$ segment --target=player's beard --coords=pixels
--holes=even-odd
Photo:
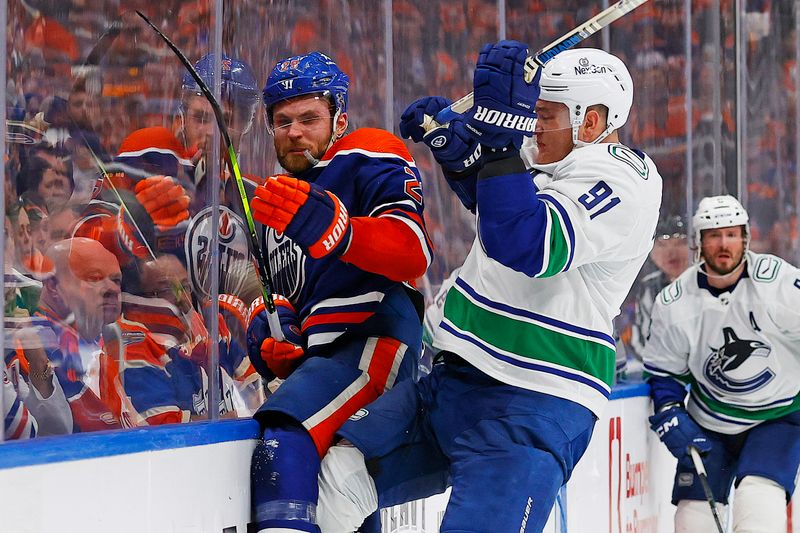
[[[326,150],[323,146],[309,147],[299,147],[293,146],[286,149],[278,151],[277,158],[280,165],[291,174],[296,175],[301,173],[307,170],[313,166],[311,161],[301,151],[308,150],[314,158],[318,160],[322,158]]]
[[[739,268],[743,260],[744,250],[741,251],[737,254],[729,250],[722,250],[725,252],[732,258],[728,265],[724,266],[713,257],[709,258],[705,260],[708,269],[720,276],[724,276],[733,272],[738,268]]]

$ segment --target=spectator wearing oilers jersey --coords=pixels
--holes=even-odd
[[[191,286],[186,269],[174,255],[163,255],[155,259],[141,263],[141,296],[123,294],[123,307],[126,318],[145,325],[153,336],[166,350],[171,360],[169,372],[180,392],[179,396],[184,405],[196,415],[206,416],[208,411],[208,390],[210,381],[209,332],[203,315],[192,307]],[[221,312],[218,316],[219,376],[220,396],[219,415],[231,417],[237,414],[237,406],[242,409],[245,403],[239,390],[244,389],[257,380],[257,375],[245,353],[244,345],[233,340],[227,324]],[[238,304],[239,313],[244,313],[244,304],[237,298],[227,295],[220,295],[220,312],[225,308],[232,309]],[[245,395],[253,393],[247,389]]]
[[[384,130],[364,128],[346,134],[348,78],[332,59],[318,51],[278,61],[269,77],[263,94],[277,158],[287,174],[272,177],[256,189],[251,205],[254,218],[263,224],[263,255],[268,259],[280,298],[276,298],[285,341],[271,337],[263,304],[256,299],[249,312],[248,349],[255,368],[267,378],[287,378],[256,415],[264,433],[253,456],[253,507],[258,531],[316,531],[317,479],[321,457],[330,446],[335,432],[346,419],[402,379],[414,377],[421,346],[421,324],[416,302],[420,295],[406,283],[423,275],[432,260],[432,249],[425,231],[421,178],[413,160],[402,141]]]
[[[39,314],[56,336],[57,348],[46,350],[71,408],[76,431],[89,431],[127,426],[160,424],[188,421],[189,412],[179,408],[174,387],[166,367],[168,356],[143,325],[125,319],[121,314],[120,268],[115,256],[93,239],[73,238],[52,244],[46,254],[53,264],[54,272],[44,280]],[[106,337],[109,331],[116,331],[113,340]]]

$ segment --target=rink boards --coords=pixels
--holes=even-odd
[[[94,532],[245,533],[249,514],[249,459],[259,429],[250,419],[51,438],[28,442],[7,443],[0,446],[0,529],[3,533]],[[590,447],[567,486],[563,488],[545,531],[549,533],[665,533],[670,531],[674,509],[669,500],[674,461],[647,426],[649,402],[645,385],[616,388],[603,418],[598,423]],[[448,498],[442,495],[383,510],[384,533],[436,533]]]

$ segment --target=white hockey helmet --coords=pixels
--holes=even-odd
[[[592,144],[600,142],[611,133],[626,124],[633,101],[633,82],[627,67],[619,58],[603,50],[588,48],[565,50],[545,64],[541,76],[540,84],[541,90],[540,99],[564,104],[568,107],[572,129],[573,144],[580,147],[589,144],[578,140],[578,132],[584,120],[586,109],[591,106],[601,104],[608,108],[607,128]]]
[[[734,197],[730,195],[723,195],[703,198],[699,203],[697,210],[693,218],[693,225],[697,259],[699,260],[701,245],[701,235],[703,230],[740,226],[744,226],[745,236],[745,252],[748,248],[750,235],[749,226],[749,217],[747,212],[740,202]]]

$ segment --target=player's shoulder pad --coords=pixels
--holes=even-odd
[[[640,150],[630,148],[624,145],[616,143],[603,143],[605,157],[611,162],[618,166],[627,170],[630,169],[635,175],[643,180],[648,180],[652,171],[653,162]]]
[[[755,283],[763,283],[767,284],[775,282],[780,276],[782,270],[787,270],[783,266],[787,263],[779,257],[769,254],[759,254],[752,252],[748,252],[748,261],[751,265],[750,275]]]
[[[567,155],[558,166],[558,174],[581,175],[585,173],[602,175],[609,179],[615,176],[623,177],[632,176],[638,177],[641,183],[647,182],[655,171],[654,165],[651,159],[642,152],[617,143],[600,143],[575,149]]]
[[[172,132],[166,128],[159,126],[139,129],[133,132],[124,139],[120,145],[119,150],[119,155],[138,152],[149,149],[155,149],[168,150],[173,152],[181,158],[187,158],[184,147]]]
[[[683,280],[680,277],[662,289],[658,296],[657,300],[663,305],[667,306],[672,304],[679,300],[684,294]]]
[[[656,303],[665,306],[669,306],[674,304],[680,300],[686,298],[686,293],[691,291],[691,284],[696,284],[697,266],[691,266],[673,281],[662,289],[659,293],[656,299]]]
[[[361,153],[375,157],[400,158],[408,164],[413,165],[414,161],[404,142],[393,134],[385,130],[374,128],[360,128],[346,135],[334,143],[322,158],[323,161],[331,159],[336,156],[351,153]]]

